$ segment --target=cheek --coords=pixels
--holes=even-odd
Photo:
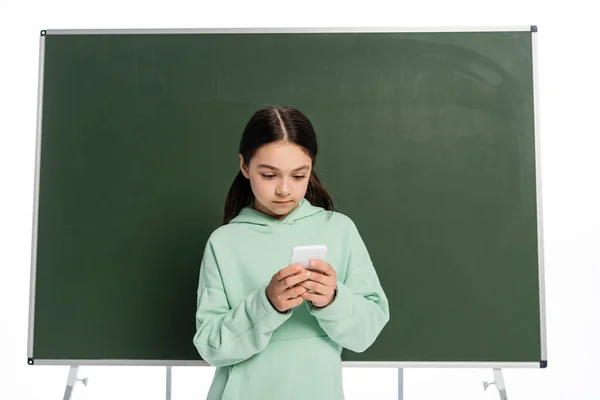
[[[305,192],[307,188],[309,183],[309,179],[308,178],[304,180],[303,181],[301,185],[303,188]]]
[[[251,179],[251,186],[254,193],[256,197],[263,197],[272,190],[271,188],[271,184],[270,182],[260,178],[254,178],[256,179]]]

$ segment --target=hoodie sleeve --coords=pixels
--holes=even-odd
[[[337,294],[332,303],[322,309],[309,305],[310,313],[317,318],[319,324],[331,339],[343,347],[356,352],[363,352],[371,346],[383,328],[389,320],[389,310],[388,301],[382,288],[365,245],[354,223],[350,220],[348,231],[349,260],[345,280],[341,283],[338,275]]]
[[[249,358],[266,347],[275,329],[288,319],[292,314],[292,310],[282,313],[278,312],[267,299],[265,290],[268,282],[251,293],[235,307],[231,308],[225,292],[213,247],[209,239],[206,247],[201,265],[197,300],[196,323],[196,332],[193,342],[202,358],[210,364],[216,367],[236,364]]]

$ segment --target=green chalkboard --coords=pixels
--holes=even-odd
[[[317,170],[340,210],[354,220],[364,238],[390,303],[391,318],[374,345],[361,355],[344,350],[343,361],[381,363],[534,363],[545,366],[545,341],[536,168],[534,72],[535,31],[528,30],[500,32],[316,32],[42,32],[40,115],[32,270],[29,363],[93,363],[103,359],[116,364],[192,364],[201,360],[192,343],[199,267],[207,237],[220,224],[225,196],[238,168],[237,148],[243,127],[255,110],[269,104],[288,104],[307,113],[321,139]]]

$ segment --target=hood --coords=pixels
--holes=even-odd
[[[307,199],[303,198],[297,207],[282,220],[278,220],[278,219],[263,213],[252,208],[253,204],[242,209],[235,218],[234,218],[228,223],[243,223],[266,226],[284,224],[291,225],[298,221],[312,216],[325,211],[324,208],[313,206]]]

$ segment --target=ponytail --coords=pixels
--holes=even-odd
[[[331,211],[335,211],[334,202],[330,195],[322,185],[317,175],[313,170],[310,175],[309,182],[305,196],[305,197],[313,206],[321,207],[326,210]]]
[[[251,204],[254,197],[251,188],[249,178],[248,180],[239,170],[228,192],[224,208],[224,215],[222,225],[226,225],[245,207]]]

